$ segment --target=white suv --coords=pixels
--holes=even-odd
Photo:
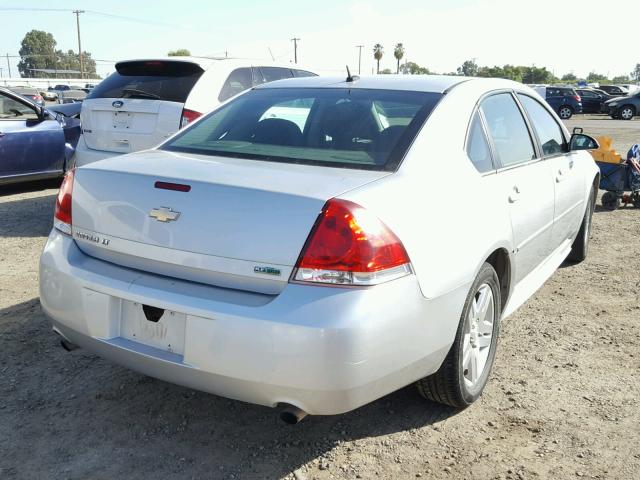
[[[82,103],[81,118],[83,134],[79,140],[75,158],[78,166],[113,156],[142,150],[156,146],[184,126],[233,96],[255,85],[285,78],[315,76],[314,73],[291,66],[251,62],[246,60],[185,57],[168,57],[170,58],[123,61],[116,64],[116,71],[95,87]]]

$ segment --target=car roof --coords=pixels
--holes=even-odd
[[[346,76],[331,76],[303,77],[281,80],[259,85],[255,89],[290,88],[335,88],[368,89],[397,90],[442,93],[463,82],[471,80],[469,77],[436,75],[377,75],[358,78],[351,82],[347,82]]]
[[[126,59],[115,62],[118,64],[132,62],[162,61],[173,62],[180,62],[196,64],[200,66],[204,71],[216,64],[220,65],[223,64],[231,68],[254,66],[270,66],[302,70],[310,70],[300,65],[281,62],[276,62],[269,60],[263,60],[247,58],[208,57],[190,56],[158,56],[160,57],[144,58]]]

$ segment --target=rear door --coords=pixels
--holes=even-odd
[[[539,158],[527,124],[516,101],[511,92],[501,92],[485,98],[481,103],[480,108],[499,168],[497,174],[504,201],[509,209],[513,232],[515,252],[515,281],[518,282],[539,265],[553,250],[550,240],[553,222],[554,202],[554,187],[551,179],[549,163]]]
[[[519,99],[528,115],[542,150],[542,157],[550,164],[552,181],[555,191],[554,223],[552,231],[552,245],[559,246],[566,240],[570,239],[576,232],[582,216],[584,207],[584,188],[583,171],[580,167],[579,153],[569,151],[569,146],[562,128],[550,112],[542,105],[530,96],[523,94],[518,94]]]
[[[154,147],[179,129],[185,101],[191,90],[204,71],[197,63],[181,61],[163,61],[143,61],[121,62],[116,65],[116,71],[92,90],[83,103],[81,117],[85,142],[90,149],[122,153],[127,153]]]
[[[0,177],[19,175],[30,175],[45,174],[63,170],[65,158],[64,151],[65,140],[64,133],[59,123],[54,119],[48,118],[40,119],[34,107],[15,96],[0,91]]]

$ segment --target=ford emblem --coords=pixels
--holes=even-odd
[[[125,103],[119,100],[115,100],[117,101],[112,102],[112,106],[115,108],[119,108],[123,107],[124,104]]]

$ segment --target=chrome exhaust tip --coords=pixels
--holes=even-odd
[[[308,414],[301,409],[292,405],[285,405],[280,414],[280,419],[287,424],[294,425],[298,423],[304,419]]]

